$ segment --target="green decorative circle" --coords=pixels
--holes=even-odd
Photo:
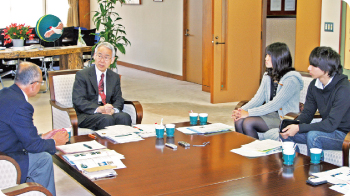
[[[56,16],[50,14],[42,16],[38,21],[37,21],[35,29],[37,36],[41,39],[47,42],[53,42],[61,37],[61,36],[63,32],[63,25],[60,19]]]

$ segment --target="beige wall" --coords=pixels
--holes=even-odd
[[[293,61],[293,65],[294,67],[295,46],[295,39],[296,23],[296,19],[294,18],[267,18],[266,21],[266,46],[275,42],[283,42],[287,44],[290,50],[292,57]]]
[[[162,2],[155,2],[152,0],[142,0],[142,5],[117,5],[116,10],[123,19],[121,23],[126,27],[127,37],[133,45],[126,47],[126,55],[120,55],[119,60],[129,63],[178,75],[182,75],[182,62],[183,0],[165,0]],[[313,19],[315,22],[320,15],[322,20],[317,24],[306,21],[297,25],[295,19],[277,19],[271,18],[266,21],[267,28],[266,43],[267,45],[274,42],[279,41],[287,43],[292,53],[294,63],[295,61],[295,51],[297,47],[298,65],[296,65],[297,70],[307,71],[308,61],[308,55],[315,46],[320,45],[325,45],[330,46],[338,51],[339,47],[340,0],[314,0],[314,2],[310,1],[304,1],[298,2],[298,7],[306,3],[306,9],[298,9],[299,17]],[[334,22],[334,32],[331,33],[322,31],[324,22]],[[90,0],[90,7],[91,11],[96,10],[97,4],[97,0]],[[311,15],[309,9],[317,10],[320,2],[322,2],[322,15],[315,10]],[[310,34],[310,30],[316,28],[320,29],[316,35],[313,33]],[[301,33],[300,40],[292,42],[297,38],[295,34],[299,31]],[[94,28],[93,21],[90,28]],[[310,43],[310,39],[312,43],[305,45],[305,43]]]
[[[340,36],[340,31],[341,10],[341,0],[322,0],[322,7],[321,26],[321,30],[320,28],[321,33],[320,46],[327,46],[332,47],[335,51],[339,52]],[[334,24],[334,28],[333,32],[325,32],[324,30],[324,26],[325,22],[333,22]]]
[[[132,44],[126,48],[126,55],[118,54],[119,60],[129,63],[170,73],[177,75],[182,75],[182,68],[183,18],[183,0],[165,0],[162,2],[155,2],[152,0],[142,0],[142,5],[123,5],[117,4],[115,10],[124,19],[120,22],[125,26],[127,37]],[[90,0],[90,7],[91,11],[97,10],[97,0]],[[91,28],[95,28],[93,21],[91,24]]]

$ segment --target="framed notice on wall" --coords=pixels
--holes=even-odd
[[[125,0],[125,4],[131,4],[140,5],[141,4],[141,0]]]
[[[296,16],[297,6],[297,0],[267,0],[267,17],[294,17]]]

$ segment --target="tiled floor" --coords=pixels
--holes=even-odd
[[[119,72],[122,76],[121,79],[123,95],[124,99],[129,100],[137,100],[141,102],[144,111],[142,124],[152,124],[159,121],[163,118],[165,123],[188,121],[188,111],[192,110],[195,112],[205,112],[209,114],[208,121],[213,122],[221,122],[229,125],[233,125],[231,118],[231,113],[236,103],[210,104],[210,94],[202,91],[200,85],[168,78],[141,71],[119,66]],[[34,123],[37,127],[40,134],[52,130],[52,124],[51,111],[49,103],[49,92],[45,93],[41,93],[34,97],[28,100],[33,105],[35,110],[34,117]],[[83,196],[92,194],[55,165],[55,178],[57,195],[78,195]],[[5,86],[9,86],[13,84],[13,80],[9,79],[4,79]]]

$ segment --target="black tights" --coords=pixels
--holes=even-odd
[[[235,122],[235,130],[240,133],[259,139],[258,136],[257,132],[265,132],[269,130],[269,129],[265,122],[261,117],[257,116],[255,117],[249,117],[243,118]]]

